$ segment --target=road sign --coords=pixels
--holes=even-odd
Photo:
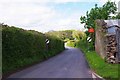
[[[90,38],[89,36],[87,39],[88,42],[91,42],[92,40],[91,36]]]
[[[49,44],[50,41],[47,39],[45,41],[46,44]]]
[[[94,33],[94,29],[93,28],[89,28],[91,29],[88,29],[89,34],[90,33]]]

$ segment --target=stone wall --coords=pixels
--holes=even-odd
[[[95,49],[98,54],[104,59],[106,55],[105,52],[106,52],[105,45],[106,45],[105,40],[106,40],[105,35],[106,32],[103,27],[103,24],[106,24],[102,21],[104,20],[97,20],[96,23],[97,24],[96,28],[95,32],[96,30],[95,34],[95,38],[96,36],[95,41]]]
[[[103,20],[96,20],[96,33],[94,34],[96,34],[95,38],[96,36],[95,45],[95,49],[98,54],[109,63],[118,63],[120,60],[120,27],[118,25],[114,25],[114,24],[110,26],[107,25],[111,23],[106,24],[108,23]],[[110,21],[108,20],[108,22],[112,22]],[[115,23],[115,20],[114,21]]]

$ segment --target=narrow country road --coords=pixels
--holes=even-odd
[[[66,50],[56,56],[51,58],[46,61],[43,62],[30,67],[26,69],[19,72],[13,74],[8,77],[11,78],[92,78],[92,76],[88,65],[83,54],[79,49],[73,48],[67,48]]]

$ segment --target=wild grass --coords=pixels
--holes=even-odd
[[[105,60],[100,57],[94,50],[90,50],[89,47],[90,46],[86,46],[91,44],[87,44],[84,42],[78,42],[76,47],[81,49],[85,55],[91,69],[96,73],[102,77],[107,80],[120,80],[119,75],[120,77],[119,70],[120,72],[119,66],[120,68],[120,64],[110,64],[106,62],[105,61]]]

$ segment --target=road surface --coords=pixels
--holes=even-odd
[[[92,78],[92,76],[88,65],[83,54],[79,49],[73,48],[69,48],[67,49],[61,53],[56,56],[49,59],[43,62],[30,67],[26,69],[19,72],[13,74],[8,77],[11,78]]]

